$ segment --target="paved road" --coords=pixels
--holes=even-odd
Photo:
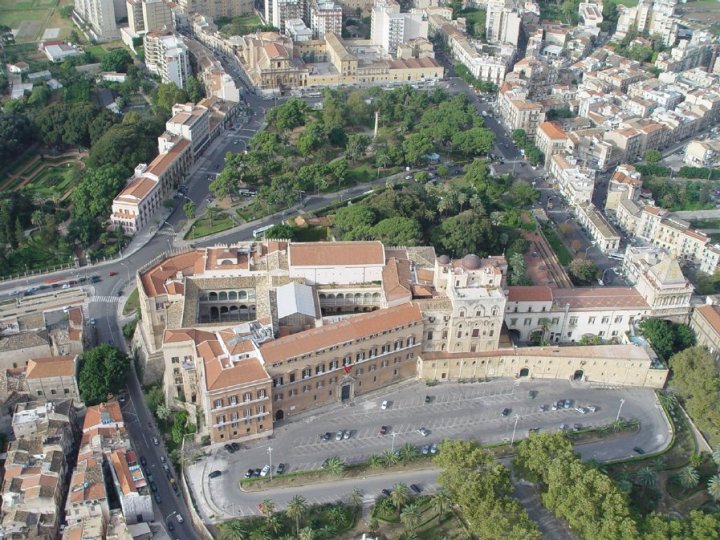
[[[285,463],[288,471],[320,469],[325,458],[338,455],[347,463],[362,461],[393,446],[392,435],[379,436],[379,426],[384,425],[397,434],[394,444],[395,450],[407,442],[417,446],[439,442],[446,438],[474,439],[489,443],[512,439],[515,415],[519,415],[515,438],[526,437],[530,428],[557,431],[563,423],[570,427],[577,423],[587,426],[607,425],[614,421],[623,398],[621,417],[640,419],[641,429],[638,433],[603,443],[579,447],[583,457],[607,460],[632,456],[635,445],[649,452],[665,447],[670,439],[668,426],[651,390],[632,388],[594,388],[582,383],[538,380],[518,381],[505,379],[473,384],[446,384],[430,387],[415,381],[401,383],[397,388],[356,399],[353,406],[340,408],[336,406],[300,416],[277,427],[272,439],[252,443],[239,452],[230,455],[222,446],[213,448],[208,458],[193,464],[189,470],[194,489],[203,495],[205,517],[256,514],[258,504],[269,492],[243,493],[238,485],[248,468],[260,468],[269,462],[268,448],[272,447],[273,464]],[[310,502],[326,502],[347,496],[346,485],[333,485],[314,489]],[[549,404],[560,399],[572,399],[575,405],[599,407],[597,412],[584,415],[573,409],[539,412],[539,406]],[[375,493],[399,480],[393,476],[357,481],[366,492]],[[352,437],[346,440],[322,442],[319,433],[338,431],[342,429],[352,430]],[[276,503],[282,505],[294,495],[295,489],[278,490]],[[428,472],[416,473],[418,482],[429,482]],[[207,476],[213,470],[223,471],[222,477],[210,480]],[[432,432],[425,438],[415,431],[424,426]],[[390,406],[384,411],[379,408],[383,399],[389,400]],[[530,388],[539,392],[535,399],[527,398]],[[500,412],[506,407],[512,410],[506,418]],[[424,395],[431,395],[432,401],[426,404]],[[301,491],[308,498],[305,486]]]

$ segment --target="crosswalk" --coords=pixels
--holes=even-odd
[[[92,296],[88,298],[90,303],[96,302],[97,303],[119,303],[122,297],[112,296]]]

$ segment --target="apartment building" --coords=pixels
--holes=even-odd
[[[522,15],[520,9],[514,0],[491,0],[487,2],[486,22],[486,37],[489,43],[507,43],[517,46],[519,41],[521,29]]]
[[[704,233],[691,229],[688,222],[673,216],[669,211],[650,205],[642,206],[628,200],[624,200],[618,205],[617,214],[618,225],[630,235],[645,241],[651,245],[659,247],[679,258],[694,262],[700,271],[711,275],[717,270],[720,259],[720,247],[711,243],[711,239]]]
[[[189,17],[193,13],[199,13],[213,18],[228,17],[241,17],[255,15],[255,7],[252,0],[178,0],[177,5],[181,13]],[[272,19],[267,17],[266,21]]]
[[[581,166],[575,158],[558,154],[551,155],[549,170],[550,176],[557,185],[559,191],[572,207],[588,204],[592,201],[596,170]]]
[[[394,55],[399,45],[417,37],[428,38],[428,22],[422,11],[413,9],[410,13],[400,13],[400,4],[393,0],[376,0],[371,13],[371,44],[381,47],[387,55]]]
[[[720,163],[720,139],[716,140],[693,140],[685,147],[684,161],[687,165],[695,167],[704,167],[711,168]]]
[[[117,21],[128,17],[126,3],[113,0],[79,0],[74,3],[73,19],[80,30],[88,33],[88,38],[94,41],[104,42],[118,39],[119,33],[117,25]]]
[[[693,310],[690,322],[690,326],[694,331],[696,336],[697,344],[705,347],[716,360],[720,359],[720,307],[715,303],[715,299],[708,298],[708,303]]]
[[[302,19],[304,16],[304,0],[272,0],[272,25],[280,30],[281,33],[286,32],[286,21],[289,20]]]
[[[145,34],[144,40],[145,62],[148,69],[151,73],[159,75],[164,83],[172,82],[180,88],[185,88],[188,78],[192,76],[192,72],[190,68],[189,53],[188,49],[181,38],[169,31],[151,31]]]
[[[310,10],[310,25],[313,39],[323,39],[327,33],[332,33],[338,36],[342,35],[342,7],[334,2],[327,0],[324,1],[312,0]]]
[[[642,188],[642,175],[632,165],[626,164],[622,164],[617,167],[608,184],[608,189],[605,207],[605,211],[616,212],[621,200],[628,200],[638,202]]]
[[[43,399],[47,401],[55,401],[61,399],[72,399],[79,402],[80,398],[77,383],[78,359],[77,355],[60,356],[29,359],[26,370],[25,381],[28,392],[33,399]]]
[[[67,487],[67,470],[76,446],[76,439],[73,427],[75,420],[75,410],[71,399],[54,402],[25,402],[16,404],[12,420],[12,427],[15,440],[9,443],[4,468],[5,473],[2,484],[2,510],[0,514],[0,536],[13,540],[41,540],[57,537],[62,519],[61,506]]]
[[[557,123],[551,122],[542,122],[538,124],[535,139],[535,144],[545,157],[545,169],[549,168],[552,156],[556,154],[564,154],[567,149],[567,143],[569,139],[566,133],[561,129]]]
[[[167,404],[203,416],[199,432],[217,443],[235,439],[249,440],[272,435],[273,423],[326,404],[346,402],[365,393],[417,375],[426,377],[432,361],[433,378],[455,377],[456,371],[441,370],[443,362],[456,358],[479,363],[485,358],[512,354],[502,326],[518,330],[517,340],[529,342],[533,331],[546,324],[539,317],[551,316],[546,338],[555,343],[572,343],[591,333],[609,341],[622,342],[630,324],[652,314],[658,299],[635,289],[551,290],[546,287],[528,288],[537,305],[518,304],[514,291],[506,292],[507,263],[503,257],[481,258],[471,253],[460,259],[436,257],[433,248],[387,248],[378,242],[297,243],[274,240],[175,252],[137,273],[137,280],[142,316],[134,339],[141,352],[146,378],[162,378]],[[648,363],[636,366],[646,378],[643,383],[627,378],[628,359],[621,359],[615,376],[606,372],[596,380],[622,380],[629,384],[657,385],[665,376]],[[568,357],[585,357],[567,350]],[[528,314],[519,321],[518,310]]]
[[[616,253],[620,246],[621,237],[614,227],[592,202],[582,204],[578,205],[573,209],[578,222],[588,233],[594,245],[604,254]]]
[[[174,26],[170,6],[163,0],[127,0],[128,28],[129,32],[135,36],[141,35],[148,32],[157,32],[173,30]]]

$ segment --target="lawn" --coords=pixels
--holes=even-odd
[[[195,221],[191,228],[185,236],[185,239],[197,239],[212,234],[224,231],[233,227],[235,223],[226,212],[217,212],[211,224],[206,214]]]
[[[638,5],[639,1],[640,0],[608,0],[608,3],[613,3],[617,5],[623,5],[627,7],[634,7]],[[712,2],[716,2],[718,0],[709,0]]]
[[[16,36],[16,42],[20,44],[36,42],[40,40],[46,28],[51,27],[60,28],[60,38],[66,37],[72,24],[69,19],[60,19],[58,9],[69,0],[30,0],[19,2],[14,2],[10,0],[0,0],[0,25],[5,25],[17,31]]]
[[[128,297],[126,302],[123,308],[123,315],[128,316],[136,312],[139,307],[138,289],[136,287]]]
[[[262,24],[260,17],[256,15],[253,16],[228,18],[219,18],[215,21],[218,25],[222,34],[229,36],[236,35],[243,35],[253,32],[256,27]]]
[[[327,240],[328,230],[326,227],[295,227],[293,234],[293,240],[300,242],[315,242]]]
[[[554,228],[548,227],[544,227],[543,232],[556,255],[561,265],[568,265],[572,260],[572,256],[567,248],[563,243]]]
[[[65,193],[69,191],[76,176],[75,171],[79,164],[68,163],[63,165],[48,167],[43,170],[22,188],[22,189],[31,193],[33,197],[45,199],[61,198]]]

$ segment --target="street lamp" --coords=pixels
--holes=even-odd
[[[393,432],[391,433],[392,439],[391,452],[394,453],[394,447],[395,439],[397,435],[397,433]]]
[[[272,458],[272,447],[268,447],[267,451],[269,456],[270,477],[271,482],[273,478]]]
[[[127,264],[127,263],[121,261],[120,263],[126,270],[126,274],[127,280],[129,283],[130,279],[130,276],[129,267]]]
[[[516,414],[515,417],[515,421],[512,435],[511,440],[511,447],[514,443],[514,440],[516,432],[517,425],[520,417],[519,414]]]
[[[620,400],[620,404],[616,418],[616,422],[618,422],[620,417],[622,407],[625,401],[624,398],[621,398]]]
[[[588,251],[594,247],[595,247],[594,244],[590,244],[586,249],[585,252],[585,256],[583,257],[587,258],[588,254]]]

